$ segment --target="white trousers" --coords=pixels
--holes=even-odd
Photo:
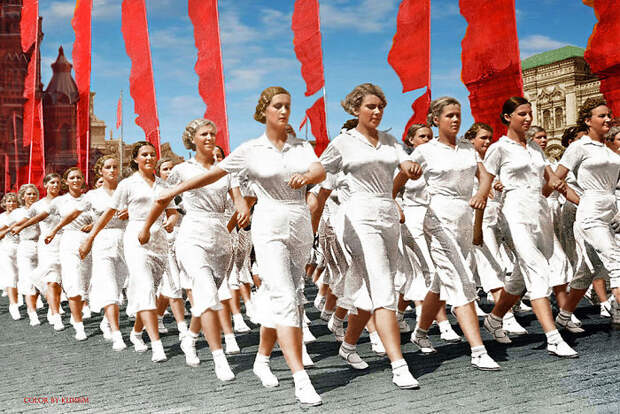
[[[128,275],[128,271],[124,256],[123,241],[124,229],[103,229],[94,240],[92,248],[92,273],[90,290],[89,295],[89,304],[92,311],[99,312],[106,306],[114,304],[120,305],[122,300],[122,290],[126,282]]]
[[[36,295],[36,289],[33,283],[34,272],[37,266],[38,261],[37,250],[37,242],[33,240],[20,240],[17,250],[18,283],[18,290],[21,295]]]
[[[70,230],[64,229],[61,236],[59,259],[60,257],[62,287],[65,293],[68,298],[79,296],[84,300],[90,286],[92,253],[82,260],[79,255],[79,247],[84,240],[87,234],[77,230]]]
[[[18,244],[4,240],[0,241],[1,252],[0,253],[0,281],[2,285],[2,288],[17,288],[18,280],[17,253],[17,248]]]

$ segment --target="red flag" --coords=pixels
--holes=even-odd
[[[620,20],[620,9],[615,2],[603,0],[591,0],[583,2],[594,8],[595,14],[598,20],[589,39],[584,56],[594,74],[600,78],[600,89],[616,117],[620,116]]]
[[[116,124],[116,129],[118,129],[121,127],[122,121],[122,96],[119,96],[118,102],[117,105],[117,111],[116,115],[117,119]]]
[[[45,158],[43,120],[42,100],[37,100],[35,111],[35,116],[33,122],[33,139],[30,148],[28,175],[28,183],[36,184],[41,194],[43,191],[43,180],[45,173]]]
[[[296,0],[292,20],[292,29],[294,33],[294,37],[293,41],[295,53],[301,64],[301,73],[306,83],[307,89],[305,93],[306,96],[311,96],[325,85],[324,76],[322,53],[319,10],[319,4],[318,0]]]
[[[499,114],[504,101],[512,96],[523,96],[523,88],[518,40],[516,26],[514,0],[460,0],[460,11],[469,24],[462,42],[462,80],[470,92],[469,100],[473,118],[478,122],[484,122],[493,127],[495,140],[505,133],[506,127],[500,121]]]
[[[306,114],[304,117],[304,118],[300,124],[298,130],[301,130],[304,126],[305,125],[306,125],[308,119],[308,115]]]
[[[76,0],[76,5],[73,18],[71,22],[75,35],[75,41],[72,51],[72,55],[77,87],[79,92],[79,100],[77,106],[77,151],[78,167],[86,173],[86,182],[88,182],[89,170],[89,148],[90,144],[89,136],[90,128],[89,115],[90,93],[91,61],[91,29],[92,7],[92,0]]]
[[[21,11],[20,30],[22,52],[26,53],[30,49],[37,39],[38,31],[38,0],[23,0],[23,6]]]
[[[21,177],[19,168],[20,164],[19,155],[19,149],[17,135],[17,115],[14,111],[12,115],[13,131],[13,142],[14,160],[13,158],[15,177],[15,185],[19,187]],[[23,126],[23,121],[22,124]]]
[[[123,0],[122,7],[122,30],[126,51],[132,63],[130,75],[130,93],[134,101],[134,111],[138,116],[134,122],[144,130],[146,139],[156,147],[158,157],[160,153],[160,137],[152,63],[149,40],[148,27],[145,4],[144,0]]]
[[[30,58],[28,65],[28,70],[24,82],[24,88],[23,97],[26,98],[23,109],[22,138],[22,145],[26,147],[30,146],[32,142],[34,117],[37,105],[36,92],[37,55],[38,55],[37,51],[35,50]]]
[[[223,69],[219,28],[219,22],[217,0],[188,0],[188,12],[194,28],[195,45],[197,49],[197,61],[194,68],[199,78],[199,92],[207,107],[204,117],[213,121],[217,126],[216,144],[223,148],[225,154],[230,151],[227,118]]]
[[[316,140],[316,144],[314,149],[317,156],[320,156],[329,143],[329,138],[328,138],[326,117],[324,97],[320,97],[311,107],[306,110],[306,115],[310,121],[312,134]]]
[[[388,62],[398,75],[403,86],[403,93],[430,85],[430,0],[403,0],[400,5],[397,18],[397,30],[394,36],[392,46],[388,55]]]
[[[416,99],[412,105],[413,114],[407,123],[405,127],[404,131],[402,135],[402,140],[405,141],[407,134],[408,129],[414,124],[426,124],[426,119],[430,105],[431,99],[431,92],[429,88],[427,88],[426,92],[422,95]]]

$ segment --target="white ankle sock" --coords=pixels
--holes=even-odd
[[[452,329],[450,322],[447,320],[443,320],[445,321],[438,322],[438,327],[439,325],[440,332],[444,332],[448,331]]]
[[[563,339],[557,329],[553,330],[545,333],[547,340],[549,344],[556,344],[562,341],[563,341]]]
[[[369,336],[371,343],[375,344],[379,342],[380,340],[380,338],[377,331],[375,331],[369,333]]]
[[[481,346],[476,346],[471,348],[471,355],[472,357],[476,357],[487,353],[487,351],[484,345],[479,345]]]
[[[356,350],[356,345],[354,344],[350,344],[346,342],[343,341],[341,348],[350,353],[355,352]]]
[[[391,362],[391,366],[393,371],[397,371],[404,368],[404,369],[408,369],[408,367],[407,363],[404,359],[401,359]]]
[[[188,327],[186,322],[184,321],[180,321],[182,322],[177,322],[177,328],[179,332],[184,332],[188,330]]]
[[[301,370],[293,374],[293,377],[295,385],[298,386],[308,382],[310,382],[310,378],[305,370]]]

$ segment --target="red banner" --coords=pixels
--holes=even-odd
[[[223,69],[219,27],[217,0],[188,0],[188,12],[194,28],[194,37],[197,50],[197,60],[194,68],[199,78],[199,91],[200,95],[207,106],[204,117],[214,122],[217,128],[216,144],[223,148],[226,154],[230,152],[227,118]]]
[[[130,93],[134,101],[134,111],[138,116],[134,122],[143,129],[147,141],[151,142],[156,148],[158,157],[160,153],[160,135],[151,54],[149,40],[148,27],[145,4],[144,0],[123,0],[122,7],[122,30],[126,51],[132,63],[130,75]]]
[[[322,52],[319,9],[319,4],[318,0],[296,0],[292,20],[292,28],[294,35],[293,41],[295,53],[301,64],[301,72],[306,84],[307,89],[304,95],[311,96],[325,85]]]
[[[403,86],[403,93],[430,85],[430,0],[403,0],[400,5],[397,18],[397,30],[393,39],[393,43],[388,55],[388,62],[398,75]]]
[[[38,98],[35,110],[35,114],[33,122],[33,139],[30,148],[28,175],[28,182],[34,184],[38,187],[40,194],[43,190],[43,179],[45,175],[45,155],[44,140],[43,117],[42,101]]]
[[[311,107],[306,110],[306,115],[310,121],[311,125],[311,131],[316,140],[316,144],[314,149],[317,156],[320,156],[329,143],[329,139],[327,131],[327,127],[325,105],[324,97],[320,97]]]
[[[523,88],[518,40],[516,26],[514,0],[460,0],[460,11],[468,23],[467,31],[462,41],[462,80],[470,92],[469,98],[472,114],[476,122],[485,122],[494,128],[494,141],[506,132],[506,127],[500,121],[499,114],[505,100],[512,96],[523,96]]]
[[[119,96],[118,102],[117,104],[117,108],[116,119],[117,117],[116,124],[116,129],[118,129],[121,127],[122,123],[122,96]]]
[[[412,105],[413,114],[407,123],[405,127],[404,131],[402,135],[402,140],[405,141],[408,129],[414,124],[426,124],[426,119],[430,105],[431,99],[431,92],[428,88],[423,95],[416,99]]]
[[[21,11],[20,30],[22,52],[26,53],[37,40],[38,28],[38,0],[23,0],[23,6]]]
[[[78,166],[86,175],[86,182],[88,182],[89,172],[90,123],[89,118],[91,63],[91,30],[92,8],[92,0],[76,0],[76,5],[73,18],[71,22],[75,35],[75,40],[72,51],[72,56],[77,86],[79,94],[79,100],[77,104],[77,134],[76,141]]]
[[[615,2],[606,0],[585,0],[584,3],[592,7],[598,20],[589,39],[584,56],[594,74],[600,78],[600,89],[608,103],[615,117],[620,117],[620,9]]]

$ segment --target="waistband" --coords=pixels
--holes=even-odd
[[[349,200],[354,199],[361,198],[380,199],[384,199],[388,200],[393,201],[392,194],[388,193],[383,193],[365,192],[357,191],[351,193],[350,196]]]
[[[257,201],[256,207],[257,206],[258,207],[268,205],[278,205],[295,206],[306,205],[306,203],[305,199],[303,200],[286,200],[267,198],[262,198]]]
[[[434,194],[430,196],[430,201],[431,203],[434,199],[438,199],[457,200],[462,201],[469,202],[472,196],[464,196],[450,195],[438,194]]]

